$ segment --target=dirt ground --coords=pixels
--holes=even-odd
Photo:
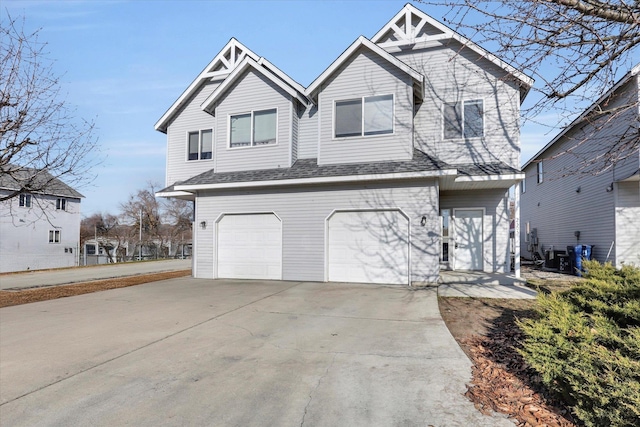
[[[148,274],[119,278],[108,279],[67,285],[53,286],[32,289],[16,290],[4,290],[0,291],[0,308],[5,307],[72,296],[112,289],[132,286],[155,281],[186,276],[191,274],[191,269],[186,270]]]
[[[516,320],[535,316],[535,300],[472,298],[439,298],[440,311],[449,330],[473,363],[472,373],[473,377],[466,395],[481,412],[500,412],[506,414],[516,422],[518,426],[557,426],[566,427],[578,425],[562,402],[546,395],[537,375],[526,364],[517,351],[523,336],[516,324]],[[522,274],[529,284],[546,292],[550,291],[565,290],[576,284],[580,278],[525,267]]]

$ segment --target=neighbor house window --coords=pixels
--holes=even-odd
[[[537,183],[542,183],[543,181],[543,163],[541,159],[537,164]]]
[[[191,132],[188,133],[188,160],[203,160],[212,159],[213,137],[213,133],[211,129],[203,130]]]
[[[49,233],[49,243],[60,243],[60,231],[58,230],[50,230]]]
[[[521,193],[525,193],[526,191],[526,178],[522,180],[520,184],[521,188]]]
[[[393,95],[379,95],[347,100],[335,101],[335,130],[334,134],[336,138],[377,135],[393,133]]]
[[[27,194],[21,194],[19,197],[19,206],[22,207],[31,207],[32,197],[31,195]]]
[[[230,129],[229,144],[230,148],[245,147],[274,144],[276,143],[277,125],[277,109],[268,109],[270,110],[253,111],[249,113],[238,114],[230,116]]]
[[[66,209],[66,199],[61,198],[57,198],[59,199],[56,199],[56,210],[61,210],[65,211]]]
[[[452,103],[445,103],[443,107],[443,119],[444,127],[443,131],[444,139],[453,139],[482,137],[484,134],[484,109],[482,100],[465,100],[467,101]]]

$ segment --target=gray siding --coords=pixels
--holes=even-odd
[[[617,247],[616,252],[616,266],[621,267],[623,263],[628,264],[634,264],[640,267],[640,182],[622,182],[617,184],[616,229],[616,243]]]
[[[283,280],[325,281],[325,220],[336,209],[400,208],[410,217],[412,273],[412,281],[435,281],[438,274],[439,223],[437,189],[433,180],[419,183],[405,184],[384,184],[361,186],[306,187],[304,191],[288,189],[245,191],[230,191],[198,194],[196,224],[203,220],[213,225],[221,213],[273,212],[281,218],[283,226]],[[195,277],[210,278],[214,275],[215,226],[210,226],[206,230],[196,229],[197,244]],[[423,214],[428,219],[425,226],[419,225]]]
[[[304,159],[317,158],[318,156],[319,133],[318,124],[318,111],[316,105],[312,105],[302,112],[299,124],[298,143],[298,159]]]
[[[508,192],[502,189],[487,189],[479,191],[443,191],[440,195],[440,209],[451,209],[451,215],[456,214],[452,209],[471,208],[485,208],[485,214],[483,220],[483,242],[484,258],[483,263],[484,271],[491,272],[508,273],[510,268],[509,227],[510,222],[508,208]]]
[[[299,128],[298,108],[297,102],[290,105],[291,127],[291,159],[290,164],[293,164],[297,160],[298,156],[298,150]]]
[[[270,81],[254,71],[248,71],[227,93],[219,103],[216,109],[215,158],[215,172],[223,172],[245,170],[279,168],[285,168],[290,166],[291,148],[291,115],[292,101],[289,95]],[[228,148],[229,128],[229,115],[273,108],[277,108],[277,144],[252,147]]]
[[[337,70],[333,77],[324,84],[319,95],[320,142],[318,157],[318,164],[326,164],[399,160],[411,159],[413,151],[412,131],[413,121],[413,95],[411,78],[397,68],[365,48],[360,48],[349,61]],[[394,133],[388,135],[342,138],[333,138],[333,119],[334,102],[366,96],[394,94]]]
[[[487,60],[481,58],[469,49],[464,49],[454,41],[450,47],[400,51],[393,54],[426,77],[424,99],[415,116],[415,144],[424,152],[451,164],[462,163],[484,163],[501,161],[515,168],[520,166],[519,117],[519,90],[506,72]],[[445,102],[455,102],[482,98],[484,105],[484,137],[468,139],[443,139],[443,128],[442,107]]]
[[[167,132],[167,162],[166,185],[170,185],[207,171],[213,168],[216,154],[214,150],[212,160],[187,161],[187,137],[188,132],[206,129],[213,129],[214,137],[219,132],[215,127],[215,118],[201,110],[201,104],[215,89],[221,83],[218,81],[204,86],[195,95],[182,109],[168,127]]]
[[[540,247],[542,251],[553,245],[555,250],[565,250],[566,246],[579,244],[596,245],[593,254],[599,262],[616,261],[620,243],[611,244],[616,240],[616,224],[615,201],[618,190],[615,185],[613,191],[606,191],[616,180],[626,178],[638,169],[638,151],[630,153],[627,159],[605,169],[604,157],[592,166],[585,163],[599,153],[603,154],[609,151],[613,143],[631,126],[637,126],[637,107],[617,116],[604,116],[596,128],[588,123],[571,130],[537,158],[543,161],[544,182],[537,184],[537,163],[533,162],[525,168],[526,192],[521,195],[521,249],[523,257],[530,257],[531,253],[525,240],[526,224],[537,229]],[[631,86],[622,87],[619,93],[630,94],[629,89],[635,87],[636,92],[632,97],[632,101],[637,95],[637,83],[633,82]],[[613,109],[630,99],[620,97],[610,105]],[[573,234],[577,231],[581,232],[579,241]]]

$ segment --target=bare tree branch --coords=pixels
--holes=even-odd
[[[6,13],[0,23],[0,186],[5,190],[1,196],[0,201],[8,200],[24,193],[46,193],[50,191],[50,186],[60,180],[75,188],[91,183],[94,178],[92,170],[100,161],[93,123],[75,117],[72,109],[60,95],[60,78],[53,73],[53,62],[48,58],[45,50],[46,44],[39,40],[39,30],[31,33],[24,33],[24,19],[14,19]]]

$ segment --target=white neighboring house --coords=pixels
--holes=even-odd
[[[593,246],[592,257],[601,262],[610,261],[619,268],[624,264],[640,265],[640,153],[637,146],[640,124],[640,64],[638,64],[608,91],[523,165],[522,169],[526,176],[520,185],[521,199],[521,252],[524,257],[533,258],[536,247],[540,256],[550,249],[563,251],[569,246],[580,244]],[[591,158],[597,161],[589,168]],[[612,151],[614,144],[621,148]]]
[[[81,218],[80,211],[80,201],[84,196],[69,186],[44,171],[38,171],[38,178],[48,183],[46,192],[23,193],[0,203],[0,272],[9,272],[78,266],[80,227]],[[0,197],[13,193],[22,187],[16,179],[3,174],[0,178]]]

